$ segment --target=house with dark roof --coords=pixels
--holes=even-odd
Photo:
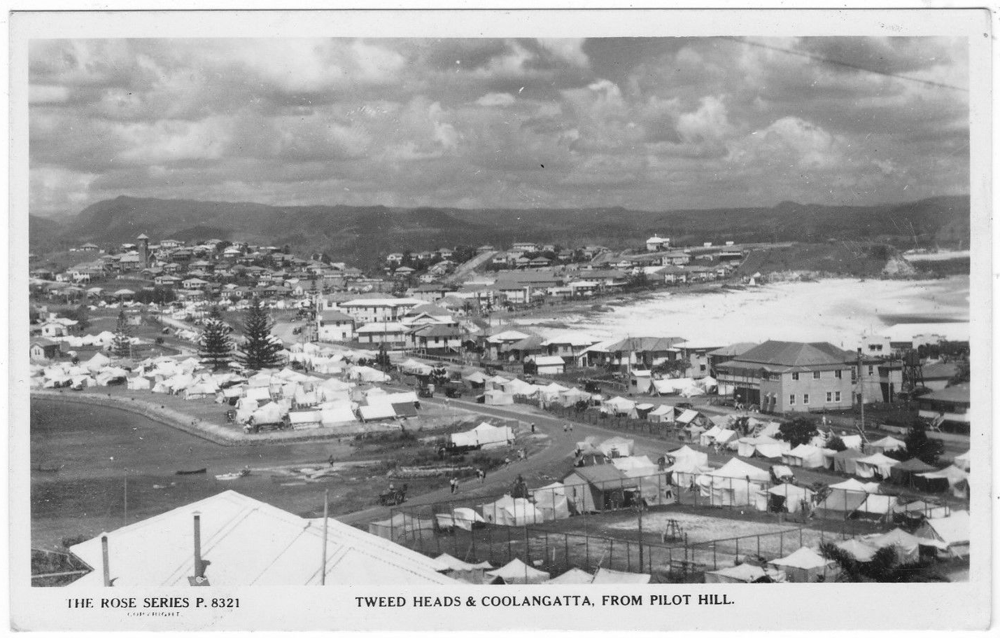
[[[961,383],[917,397],[918,413],[920,417],[931,419],[936,426],[947,425],[952,430],[968,434],[971,426],[969,411],[971,406],[970,395],[970,385],[966,383]]]
[[[622,371],[636,367],[646,369],[677,359],[681,354],[675,346],[685,340],[678,337],[630,337],[622,340],[594,344],[580,352],[577,358],[577,364],[582,367],[602,367],[613,366]]]
[[[806,343],[777,341],[767,341],[716,366],[720,388],[727,388],[737,402],[758,406],[762,412],[780,413],[847,409],[853,405],[857,392],[857,355],[825,342]],[[862,373],[878,382],[877,365],[862,365]],[[865,396],[866,401],[880,400],[873,391]]]
[[[31,340],[29,350],[30,359],[34,361],[39,361],[55,359],[59,357],[60,351],[60,343],[43,337],[37,338]]]

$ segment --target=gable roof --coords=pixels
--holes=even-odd
[[[108,533],[111,575],[118,587],[153,586],[189,586],[188,577],[194,575],[192,518],[195,511],[201,513],[202,555],[209,563],[205,574],[212,586],[285,585],[318,585],[322,571],[316,565],[322,552],[323,521],[305,519],[230,490]],[[445,565],[391,542],[329,518],[327,528],[327,583],[340,585],[427,584],[452,584],[451,580],[438,573]],[[99,586],[101,582],[101,538],[96,537],[70,548],[72,552],[89,565],[98,569],[74,582],[73,586]]]

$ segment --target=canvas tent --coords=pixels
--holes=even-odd
[[[470,532],[475,524],[486,522],[481,515],[470,508],[455,508],[449,513],[435,514],[437,524],[440,529],[445,530],[455,527],[463,529]]]
[[[675,411],[673,407],[664,404],[654,409],[647,415],[647,419],[652,422],[661,423],[674,423]]]
[[[952,512],[951,516],[943,518],[925,519],[913,534],[919,538],[936,541],[943,544],[948,554],[954,557],[968,556],[970,544],[970,517],[968,512],[960,510]]]
[[[874,556],[878,548],[869,544],[865,543],[853,538],[835,543],[836,547],[846,552],[855,560],[859,562],[870,562]]]
[[[787,582],[802,583],[824,581],[830,582],[834,580],[839,570],[835,562],[823,557],[808,547],[802,547],[785,557],[769,561],[769,565],[786,574]]]
[[[856,459],[856,467],[855,474],[862,478],[877,478],[884,479],[888,478],[892,467],[901,463],[894,459],[887,457],[880,453]]]
[[[955,457],[953,462],[955,466],[968,472],[970,469],[970,456],[971,450],[960,455]]]
[[[845,519],[861,506],[868,497],[868,493],[861,491],[852,491],[835,489],[822,501],[814,507],[814,514],[817,518],[828,519]]]
[[[696,481],[700,489],[701,497],[708,498],[711,505],[721,505],[725,506],[738,505],[753,506],[754,493],[767,489],[770,484],[770,474],[766,471],[734,458],[728,462],[721,468],[709,473],[698,476]]]
[[[864,483],[854,478],[851,478],[840,483],[830,485],[829,487],[833,490],[841,490],[871,493],[877,493],[881,490],[879,484],[875,482]]]
[[[418,518],[408,514],[400,512],[385,520],[369,523],[368,528],[369,533],[391,540],[396,543],[407,544],[426,542],[433,540],[434,536],[434,520]]]
[[[828,457],[823,454],[820,448],[809,445],[799,445],[783,454],[783,459],[786,464],[793,467],[816,468],[824,467],[828,465]]]
[[[754,504],[757,510],[764,511],[796,513],[802,510],[804,503],[809,504],[813,496],[812,490],[799,486],[786,483],[772,487],[765,492],[758,493],[759,497]]]
[[[570,517],[568,502],[564,485],[558,482],[544,486],[533,491],[531,495],[536,508],[541,512],[544,520],[551,520],[564,519]]]
[[[608,569],[603,567],[598,569],[597,573],[593,577],[592,584],[599,585],[644,585],[649,583],[651,578],[650,574],[624,572]]]
[[[746,437],[739,439],[737,451],[739,456],[744,457],[750,457],[757,456],[772,459],[778,459],[782,458],[784,452],[788,447],[787,443],[768,437]]]
[[[610,437],[597,446],[602,453],[611,458],[631,456],[634,448],[634,440],[621,437]]]
[[[486,575],[494,579],[498,579],[505,584],[537,584],[549,580],[549,573],[533,568],[515,557],[514,559],[499,569],[487,571]]]
[[[883,453],[888,451],[892,451],[905,449],[906,445],[904,442],[887,435],[887,437],[871,443],[869,446],[874,452]]]
[[[685,461],[689,464],[700,467],[707,467],[708,463],[708,454],[706,453],[697,451],[686,445],[669,452],[665,455],[669,461],[675,464],[679,464]]]
[[[496,501],[481,505],[482,515],[488,523],[507,526],[521,526],[539,524],[545,521],[543,512],[527,499],[521,498],[513,498],[508,495],[503,495]]]
[[[893,547],[896,553],[897,559],[900,564],[911,564],[919,561],[919,538],[908,533],[898,527],[888,533],[863,537],[864,542],[876,548]]]
[[[769,578],[775,580],[776,572],[769,572],[761,567],[752,565],[745,563],[736,566],[705,573],[705,583],[710,584],[719,583],[723,584],[742,583],[753,583],[765,580]]]
[[[913,487],[915,482],[916,475],[930,472],[934,472],[937,468],[921,461],[921,460],[915,457],[891,467],[890,472],[890,479],[893,483],[909,487]]]
[[[913,484],[916,489],[927,492],[939,492],[944,491],[960,483],[968,478],[969,474],[956,465],[952,465],[943,469],[931,472],[927,472],[915,475]]]
[[[573,568],[568,571],[543,583],[547,585],[575,585],[590,584],[593,580],[594,576],[578,568]]]
[[[856,461],[860,458],[864,458],[865,454],[853,449],[848,449],[836,453],[833,457],[834,471],[847,474],[855,474],[857,467]]]

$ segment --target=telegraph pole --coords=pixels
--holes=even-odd
[[[859,346],[857,350],[858,372],[858,384],[860,408],[860,429],[863,436],[865,432],[865,414],[864,391],[863,365],[862,354],[862,350]]]

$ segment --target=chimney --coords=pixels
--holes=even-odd
[[[193,519],[194,523],[194,567],[195,571],[194,575],[196,579],[204,578],[204,565],[202,560],[201,549],[200,512],[195,511]]]
[[[111,587],[112,583],[110,577],[109,559],[108,538],[106,534],[103,534],[101,540],[102,545],[103,575],[104,587]]]

